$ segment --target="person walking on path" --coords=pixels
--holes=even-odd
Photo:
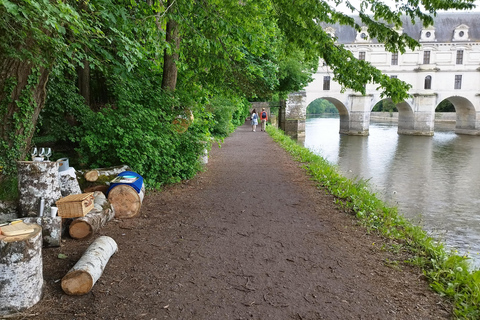
[[[260,113],[261,125],[261,131],[265,132],[266,125],[267,119],[267,111],[266,113],[265,108],[262,108],[262,112]]]
[[[254,132],[256,131],[256,127],[258,124],[258,116],[256,112],[256,109],[253,109],[251,116],[251,120],[252,130]]]

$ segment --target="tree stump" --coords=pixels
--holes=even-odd
[[[50,206],[54,205],[56,201],[62,197],[60,189],[58,174],[58,162],[51,162],[17,161],[18,177],[19,205],[20,217],[35,216],[39,216],[40,200],[42,197],[45,201],[45,214],[48,215]]]
[[[44,217],[28,217],[23,219],[24,222],[28,224],[37,224],[42,227],[42,231],[43,247],[58,247],[61,245],[62,225],[62,218],[58,216],[52,217],[42,216]]]
[[[35,230],[28,234],[6,237],[0,241],[0,315],[4,315],[19,312],[29,308],[36,304],[42,296],[43,284],[42,242],[42,229],[39,225],[33,224],[28,226]]]
[[[75,171],[73,168],[70,168],[65,171],[61,171],[59,172],[60,184],[61,193],[63,197],[74,194],[81,194],[82,192],[77,179]]]
[[[138,192],[132,187],[125,184],[121,184],[114,187],[109,191],[108,195],[108,199],[113,206],[115,213],[115,217],[120,219],[127,218],[131,218],[135,217],[139,215],[145,192],[145,187],[143,183],[140,192]]]
[[[102,192],[98,191],[94,193],[94,208],[88,213],[84,217],[80,217],[73,220],[70,224],[69,229],[69,233],[72,238],[77,239],[86,239],[91,237],[95,233],[103,227],[106,223],[114,218],[115,214],[113,206],[109,203],[105,196]]]
[[[118,249],[116,242],[111,238],[107,236],[103,236],[96,239],[88,248],[81,258],[67,274],[62,278],[61,285],[64,292],[69,295],[82,295],[88,293],[102,274],[109,259]]]

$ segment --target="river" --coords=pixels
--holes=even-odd
[[[470,256],[473,267],[480,268],[480,137],[454,134],[454,124],[436,124],[434,137],[397,135],[397,123],[379,122],[371,122],[369,136],[351,136],[339,134],[340,121],[338,116],[319,117],[321,116],[307,117],[306,126],[306,134],[304,146],[338,166],[343,175],[353,179],[360,178],[369,180],[371,188],[380,198],[390,204],[398,207],[399,213],[415,224],[420,225],[431,235],[445,244],[447,249],[458,250],[458,254]]]

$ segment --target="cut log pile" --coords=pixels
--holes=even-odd
[[[77,172],[81,182],[81,186],[84,192],[90,192],[101,191],[106,194],[109,187],[109,183],[120,173],[126,171],[130,171],[130,168],[126,165],[117,166],[108,168],[101,168],[82,171]]]
[[[20,311],[29,308],[38,302],[42,295],[43,284],[42,247],[61,247],[62,236],[67,230],[71,238],[78,240],[90,239],[113,218],[132,218],[139,215],[145,192],[145,187],[142,177],[133,187],[124,183],[114,183],[109,189],[109,182],[122,173],[132,173],[127,165],[109,168],[102,168],[78,172],[73,169],[58,173],[58,162],[40,162],[24,161],[18,163],[19,195],[19,208],[21,221],[14,221],[7,225],[0,225],[0,316]],[[65,293],[71,295],[82,295],[88,293],[101,275],[109,259],[118,249],[114,240],[103,235],[95,240],[77,263],[62,279],[61,286]],[[89,192],[93,192],[93,209],[84,207],[83,216],[61,216],[65,202],[69,205],[67,198],[77,198],[85,195],[92,196]],[[95,187],[102,191],[94,191]],[[55,216],[57,208],[59,216]],[[52,207],[57,203],[58,208]]]

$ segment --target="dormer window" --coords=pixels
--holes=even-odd
[[[364,42],[362,43],[370,42],[370,39],[366,25],[361,28],[361,31],[357,33],[356,40],[355,42]]]
[[[436,41],[435,34],[435,29],[433,26],[429,26],[421,31],[420,40],[422,42],[431,42]]]
[[[455,28],[452,41],[469,41],[468,33],[469,29],[469,28],[467,25],[463,24]]]

